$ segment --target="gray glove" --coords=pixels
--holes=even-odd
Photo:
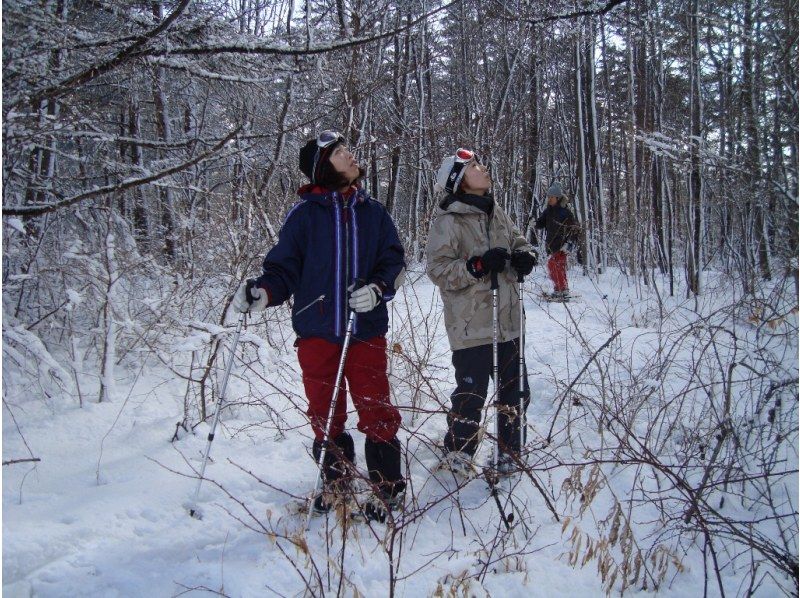
[[[232,304],[235,310],[241,313],[263,311],[267,306],[269,299],[268,293],[262,288],[255,286],[255,280],[251,279],[241,284],[233,297]]]
[[[382,296],[382,293],[379,286],[373,282],[368,285],[363,286],[356,290],[351,292],[349,300],[349,305],[351,309],[357,313],[362,313],[369,312],[377,306]]]

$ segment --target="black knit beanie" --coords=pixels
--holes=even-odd
[[[319,148],[316,139],[312,138],[301,148],[299,156],[299,165],[300,169],[309,179],[312,183],[324,186],[332,170],[329,159],[335,148],[344,141],[339,140],[324,148]],[[315,174],[313,171],[315,158],[320,151]]]

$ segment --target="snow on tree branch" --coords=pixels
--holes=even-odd
[[[142,177],[127,179],[121,182],[89,190],[67,198],[62,199],[57,202],[19,206],[3,207],[3,216],[20,216],[31,217],[38,216],[66,208],[82,201],[130,189],[154,182],[174,174],[184,171],[214,155],[229,142],[234,139],[242,128],[237,128],[207,151],[197,155],[189,160],[152,174]]]
[[[133,54],[138,56],[209,55],[228,53],[285,56],[300,56],[324,54],[365,45],[397,36],[409,30],[438,13],[458,4],[462,0],[453,0],[441,6],[431,10],[411,20],[405,25],[382,33],[338,40],[301,47],[294,47],[287,45],[264,44],[254,41],[243,44],[227,44],[206,43],[195,46],[172,46],[165,48],[148,48],[139,50]]]
[[[181,0],[169,15],[151,30],[136,37],[133,43],[119,51],[112,57],[98,64],[94,64],[80,72],[65,78],[43,89],[33,91],[27,100],[34,105],[46,99],[60,96],[77,87],[81,86],[114,69],[135,57],[138,50],[170,28],[185,10],[192,0]],[[21,101],[17,98],[15,104]]]

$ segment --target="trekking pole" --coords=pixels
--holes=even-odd
[[[227,386],[241,332],[246,316],[246,311],[240,314],[235,332],[229,359],[224,375],[219,396],[216,405],[211,428],[207,438],[207,442],[200,471],[200,475],[193,499],[189,506],[189,513],[191,517],[201,519],[202,517],[197,505],[200,490],[215,433],[222,405],[225,400]]]
[[[331,424],[338,398],[339,392],[339,385],[343,375],[346,358],[351,339],[356,313],[350,310],[345,337],[340,358],[332,396],[326,421],[322,444],[319,457],[317,461],[318,470],[316,479],[314,489],[307,501],[307,514],[305,530],[308,531],[312,514],[312,504],[314,499],[320,491],[320,486],[323,479],[323,466],[328,449]],[[361,286],[362,281],[359,280],[354,290]]]
[[[518,273],[518,286],[519,308],[520,326],[519,349],[519,363],[518,367],[519,385],[519,418],[520,432],[519,457],[521,462],[523,451],[525,436],[525,416],[524,393],[525,371],[525,317],[523,297],[524,285],[523,287],[524,277],[521,273]]]
[[[493,305],[493,338],[492,347],[494,386],[495,419],[495,441],[493,449],[492,462],[493,476],[497,477],[499,457],[499,436],[500,428],[499,421],[500,417],[499,406],[499,370],[498,347],[498,290],[499,286],[498,281],[498,273],[492,270],[491,277],[492,303]]]
[[[494,428],[495,440],[493,450],[491,471],[487,472],[487,481],[490,487],[490,492],[495,502],[506,529],[510,531],[512,522],[514,517],[513,513],[506,515],[499,498],[497,486],[499,482],[499,472],[498,474],[500,431],[499,376],[498,341],[498,322],[499,318],[498,311],[498,275],[497,271],[491,271],[491,284],[493,308],[493,364],[495,415],[495,424]]]

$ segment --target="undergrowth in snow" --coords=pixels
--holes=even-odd
[[[403,412],[402,440],[409,479],[406,507],[392,526],[349,522],[333,514],[313,519],[308,534],[297,509],[313,486],[315,476],[302,385],[286,306],[248,320],[234,358],[233,371],[198,505],[203,520],[189,518],[186,508],[194,491],[222,374],[229,359],[235,315],[224,326],[208,309],[185,321],[172,321],[158,343],[126,350],[116,363],[83,363],[86,347],[75,347],[71,356],[52,351],[8,317],[3,327],[3,460],[39,458],[3,468],[3,593],[8,596],[340,595],[353,596],[559,596],[660,593],[674,595],[793,594],[797,578],[797,299],[793,285],[776,283],[750,296],[709,272],[707,293],[699,298],[669,297],[662,286],[644,286],[611,269],[594,280],[572,273],[573,289],[580,297],[569,304],[547,303],[539,295],[548,286],[540,269],[526,285],[526,358],[532,394],[525,472],[501,484],[500,504],[514,518],[507,530],[484,480],[458,481],[434,470],[445,428],[453,375],[438,293],[417,266],[392,304],[389,357],[393,399]],[[493,412],[487,400],[479,463],[489,460]],[[358,466],[363,469],[363,440],[350,405],[349,427],[356,441]],[[76,291],[67,299],[79,305],[82,295]]]

